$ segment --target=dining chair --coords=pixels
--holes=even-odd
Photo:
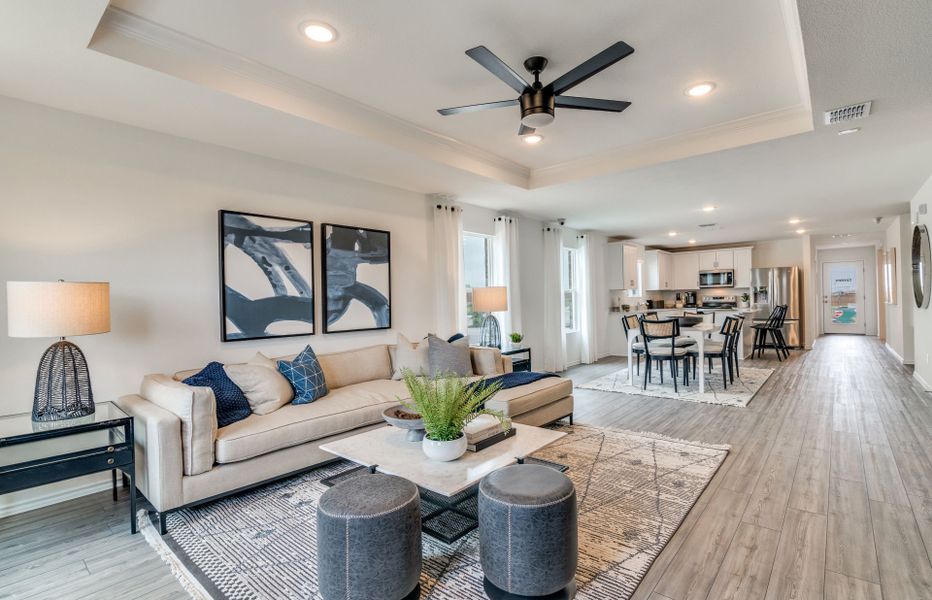
[[[639,316],[635,314],[623,316],[622,321],[626,342],[632,329],[639,331]],[[640,376],[640,368],[641,356],[644,355],[644,343],[637,340],[640,336],[638,333],[632,345],[632,352],[635,356],[636,374]],[[631,360],[629,356],[629,369]]]
[[[730,316],[725,318],[719,333],[723,337],[722,341],[709,341],[704,344],[703,350],[705,359],[708,361],[708,370],[711,375],[713,368],[713,360],[717,358],[721,360],[722,367],[723,385],[724,389],[727,389],[731,368],[729,356],[732,348],[732,341],[735,335],[737,328],[738,320],[734,317]],[[698,359],[698,348],[690,348],[689,355],[692,359],[694,372],[693,376],[696,377],[695,370]],[[702,368],[706,368],[704,364]]]
[[[769,334],[779,362],[784,357],[788,358],[789,354],[782,331],[785,320],[786,312],[788,307],[785,305],[778,305],[773,310],[771,314],[764,323],[757,323],[751,326],[755,331],[755,341],[752,353],[752,358],[756,354],[758,358],[763,357],[768,341],[768,334]]]
[[[740,314],[735,316],[738,322],[735,327],[735,332],[731,339],[730,350],[729,355],[731,368],[730,375],[730,382],[733,383],[735,376],[740,379],[739,362],[739,349],[742,343],[741,338],[743,331],[745,319],[744,315]]]
[[[646,389],[647,383],[651,377],[652,365],[655,361],[660,365],[660,371],[661,385],[663,381],[663,362],[669,362],[675,392],[678,392],[677,378],[679,373],[679,362],[683,362],[683,373],[684,385],[688,385],[688,348],[676,346],[676,341],[679,336],[679,319],[653,320],[642,318],[640,322],[641,337],[645,344],[645,372],[642,379],[642,389]]]

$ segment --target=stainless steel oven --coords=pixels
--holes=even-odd
[[[699,276],[699,288],[717,288],[734,287],[734,270],[715,270],[713,271],[700,271]]]

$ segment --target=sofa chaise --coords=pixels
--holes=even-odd
[[[117,405],[135,419],[137,486],[159,516],[160,532],[166,532],[166,515],[173,510],[193,506],[315,468],[336,459],[318,447],[327,442],[386,425],[381,415],[385,408],[398,404],[398,398],[409,397],[403,381],[392,380],[394,346],[380,345],[318,356],[330,393],[312,403],[300,405],[289,404],[267,415],[253,414],[243,420],[218,429],[214,396],[211,388],[189,386],[180,382],[197,371],[183,371],[172,375],[146,375],[138,393],[118,398]],[[571,423],[574,405],[571,380],[552,376],[526,385],[501,390],[486,404],[520,423],[539,426],[569,417]],[[511,372],[511,360],[493,348],[472,347],[471,356],[475,376],[486,377]]]

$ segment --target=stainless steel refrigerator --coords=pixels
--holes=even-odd
[[[751,295],[752,307],[759,310],[754,319],[766,319],[777,305],[784,305],[788,306],[783,331],[786,342],[790,347],[798,348],[802,346],[801,329],[801,321],[802,310],[800,288],[800,275],[798,267],[785,267],[757,268],[751,269]]]

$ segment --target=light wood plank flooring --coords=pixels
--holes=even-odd
[[[776,373],[746,409],[732,408],[577,389],[576,422],[611,426],[733,446],[724,464],[646,576],[634,597],[641,600],[808,599],[932,600],[932,394],[923,392],[874,338],[833,336],[820,339],[811,353],[795,352],[789,362],[750,360],[748,364],[775,366]],[[85,598],[166,599],[187,597],[166,567],[141,537],[127,534],[125,495],[115,504],[103,493],[0,520],[0,598]],[[579,384],[625,366],[623,360],[608,359],[597,364],[572,368],[569,374]]]

